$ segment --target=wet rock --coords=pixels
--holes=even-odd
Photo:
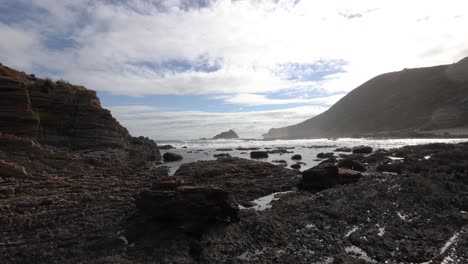
[[[259,159],[268,158],[268,152],[264,151],[254,151],[250,152],[250,157],[253,159]]]
[[[141,192],[136,201],[137,208],[144,214],[150,217],[156,221],[178,226],[182,225],[184,229],[190,232],[202,232],[217,223],[228,223],[237,220],[239,211],[237,203],[232,198],[228,192],[220,188],[209,186],[196,185],[173,180],[169,180],[153,185],[151,190]]]
[[[302,156],[298,154],[294,155],[290,158],[293,160],[301,160],[302,158]]]
[[[291,165],[290,167],[294,169],[299,170],[301,167],[301,165],[296,163],[296,164]]]
[[[233,151],[233,149],[231,148],[218,148],[220,149],[216,149],[216,151]]]
[[[317,158],[324,159],[328,158],[332,158],[334,157],[334,153],[326,153],[320,152],[322,153],[317,154]]]
[[[344,158],[338,162],[337,166],[341,168],[346,168],[354,170],[363,172],[366,171],[366,167],[361,163],[357,161],[348,158]]]
[[[372,147],[368,146],[357,146],[352,149],[352,153],[359,154],[368,154],[372,153],[373,150]]]
[[[275,163],[287,163],[287,161],[285,160],[273,160],[270,162]]]
[[[159,149],[161,150],[165,150],[174,149],[176,148],[171,145],[159,145]]]
[[[184,164],[177,171],[174,176],[179,179],[199,185],[213,185],[229,191],[240,204],[246,204],[257,198],[277,192],[289,191],[297,185],[297,173],[292,170],[268,163],[233,157],[231,158],[225,158],[212,161],[202,161]]]
[[[178,161],[183,159],[184,158],[180,155],[175,153],[167,152],[163,154],[163,157],[164,161],[168,161],[169,162],[174,161]]]

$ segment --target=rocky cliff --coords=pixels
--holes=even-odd
[[[269,138],[308,138],[331,137],[350,137],[382,134],[388,136],[395,135],[410,136],[418,131],[454,128],[468,125],[468,57],[455,64],[423,68],[407,69],[397,72],[383,74],[370,80],[353,90],[325,112],[315,117],[298,124],[286,127],[271,129],[264,137]]]
[[[73,85],[63,81],[52,81],[48,79],[43,79],[0,65],[0,133],[10,134],[31,139],[41,143],[58,147],[66,147],[72,149],[90,149],[95,150],[111,148],[124,150],[131,156],[140,156],[138,160],[156,160],[161,158],[156,144],[147,138],[134,138],[128,132],[111,114],[108,110],[102,108],[95,91],[89,90],[84,87]]]

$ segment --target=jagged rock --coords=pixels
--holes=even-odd
[[[355,154],[368,154],[372,153],[373,150],[372,147],[368,146],[357,146],[352,149],[352,152]]]
[[[221,133],[213,137],[213,139],[235,139],[239,138],[237,134],[231,129],[231,130],[224,132]]]
[[[363,172],[366,171],[366,167],[361,163],[357,161],[347,158],[340,160],[337,165],[338,167],[342,168],[346,168],[354,170]]]
[[[176,148],[171,145],[159,145],[159,149],[161,150],[165,150],[174,149]]]
[[[239,211],[238,206],[229,193],[221,188],[209,186],[196,185],[175,180],[168,180],[154,185],[151,190],[141,192],[136,201],[137,208],[144,214],[159,222],[162,222],[177,226],[182,225],[187,231],[194,232],[202,232],[217,223],[228,223],[237,220]]]
[[[302,158],[302,156],[298,154],[294,155],[290,158],[293,160],[301,160]]]
[[[183,159],[184,158],[180,155],[175,153],[167,152],[163,154],[163,157],[164,161],[168,161],[169,162],[174,161],[178,161]]]
[[[250,157],[253,159],[259,159],[268,158],[268,152],[264,151],[254,151],[250,152]]]
[[[325,159],[332,158],[334,157],[334,153],[322,153],[324,152],[317,154],[317,158]]]

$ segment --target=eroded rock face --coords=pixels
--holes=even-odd
[[[47,79],[39,79],[4,66],[0,65],[0,133],[11,134],[32,139],[44,144],[75,149],[103,149],[110,148],[131,149],[134,142],[140,142],[141,140],[132,139],[127,130],[114,119],[109,111],[101,107],[99,99],[94,91],[62,81],[55,82]],[[156,145],[148,142],[147,147],[153,149],[153,153],[156,159],[160,159],[160,155]]]

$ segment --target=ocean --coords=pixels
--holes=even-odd
[[[161,150],[161,154],[167,152],[171,152],[179,154],[183,156],[183,160],[174,162],[164,162],[163,166],[167,166],[169,170],[169,175],[173,175],[182,164],[192,162],[207,160],[216,160],[215,154],[227,153],[234,157],[238,157],[250,159],[250,152],[253,150],[239,150],[239,148],[257,148],[262,151],[272,151],[279,148],[285,148],[289,153],[281,153],[269,154],[268,158],[256,160],[273,163],[271,162],[275,160],[285,160],[288,167],[297,162],[291,159],[292,155],[300,154],[302,157],[301,172],[316,165],[321,161],[317,158],[317,154],[322,153],[333,152],[336,148],[345,147],[351,148],[356,146],[363,145],[370,146],[375,149],[388,149],[401,147],[407,145],[414,145],[434,143],[456,143],[468,141],[468,138],[460,139],[399,139],[380,139],[358,138],[340,138],[336,139],[311,139],[289,140],[257,140],[253,139],[205,140],[175,140],[157,141],[158,145],[172,145],[177,149]],[[335,152],[337,155],[341,152]]]

